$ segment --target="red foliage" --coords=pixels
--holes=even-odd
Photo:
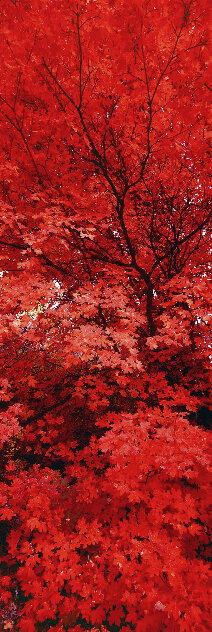
[[[210,628],[209,561],[209,411],[211,350],[209,336],[210,310],[209,287],[210,264],[209,133],[208,114],[210,90],[208,74],[209,57],[208,4],[205,0],[134,0],[130,3],[125,0],[45,0],[1,0],[2,47],[0,53],[1,75],[0,83],[1,219],[0,223],[2,307],[0,331],[2,341],[1,416],[1,596],[1,629],[24,632],[113,631],[125,629],[141,632],[200,632]]]

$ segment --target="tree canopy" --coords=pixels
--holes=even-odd
[[[1,629],[25,632],[65,632],[134,630],[138,632],[202,632],[210,629],[209,551],[210,399],[210,216],[210,54],[209,9],[207,0],[73,0],[2,0],[0,8],[2,41],[0,53],[0,180],[1,186],[0,257],[2,306],[0,327],[1,343],[1,537]]]

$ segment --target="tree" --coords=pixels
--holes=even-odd
[[[54,2],[2,0],[1,99],[1,276],[3,303],[1,323],[2,351],[1,410],[2,500],[2,628],[22,631],[117,630],[127,627],[138,632],[209,630],[208,499],[209,473],[209,372],[210,368],[209,319],[210,231],[209,148],[208,3],[183,0],[101,1],[91,0]]]

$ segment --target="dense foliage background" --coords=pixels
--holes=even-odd
[[[210,629],[209,558],[209,478],[210,368],[211,360],[209,279],[210,275],[209,102],[209,4],[204,0],[59,0],[2,0],[0,7],[2,42],[0,54],[1,73],[0,84],[1,220],[0,224],[2,308],[1,323],[1,541],[1,629],[28,632],[108,631],[131,630],[138,632],[200,632]]]

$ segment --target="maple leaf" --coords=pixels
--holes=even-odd
[[[32,516],[32,517],[27,520],[27,524],[30,528],[32,530],[36,529],[41,532],[44,531],[44,533],[47,529],[46,525],[35,517]]]
[[[3,520],[11,520],[11,519],[13,516],[13,512],[9,507],[5,507],[1,509],[0,510],[1,516]]]
[[[155,338],[149,337],[146,340],[146,344],[151,348],[149,349],[153,350],[158,348],[158,344],[157,340],[153,339]]]
[[[118,608],[116,606],[114,610],[110,612],[108,619],[109,624],[112,625],[114,624],[119,626],[122,618],[123,618],[123,609],[121,608],[122,607]]]
[[[22,619],[20,622],[19,627],[22,632],[27,629],[30,632],[34,632],[36,628],[35,627],[35,622],[33,619],[33,617],[24,617],[24,615]]]

